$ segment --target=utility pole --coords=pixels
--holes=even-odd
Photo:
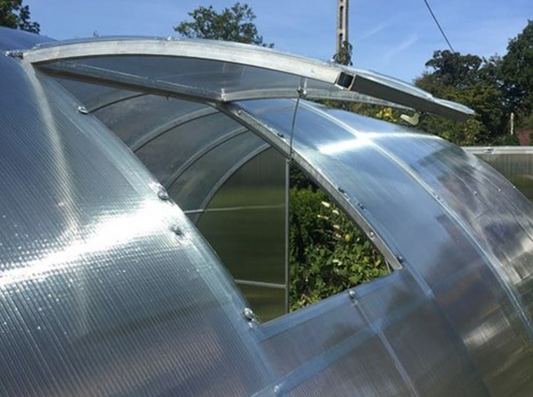
[[[338,54],[340,53],[344,42],[349,42],[348,31],[348,26],[349,4],[349,0],[337,0],[337,21],[336,44],[336,53]]]

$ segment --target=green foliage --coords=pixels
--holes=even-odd
[[[188,14],[194,20],[190,22],[183,21],[173,29],[184,37],[219,40],[252,44],[269,47],[273,47],[273,44],[267,44],[263,42],[263,37],[258,34],[257,28],[253,22],[256,18],[256,16],[250,7],[246,4],[236,3],[230,8],[224,8],[219,14],[212,6],[206,7],[201,6]]]
[[[290,222],[291,226],[290,233],[290,265],[291,279],[290,294],[291,310],[297,309],[376,278],[389,273],[386,263],[364,236],[335,205],[330,203],[326,195],[320,190],[292,188],[290,193],[291,205]]]
[[[352,61],[353,46],[347,41],[343,41],[340,51],[333,56],[333,61],[338,64],[351,66],[353,64]]]
[[[438,97],[461,103],[473,108],[476,112],[476,116],[462,124],[440,119],[424,118],[420,128],[428,132],[433,133],[460,145],[493,144],[505,131],[505,126],[510,114],[503,112],[504,94],[498,79],[498,69],[501,61],[497,58],[486,60],[471,54],[463,55],[446,50],[447,51],[435,51],[433,58],[426,63],[427,67],[433,68],[432,73],[426,73],[415,81],[416,85]]]
[[[528,21],[527,25],[521,33],[515,38],[510,41],[507,48],[508,52],[502,59],[500,71],[501,77],[506,95],[507,102],[507,106],[520,115],[525,119],[529,118],[533,110],[533,21]]]
[[[10,28],[23,30],[34,33],[40,33],[40,27],[39,23],[30,21],[30,12],[28,5],[22,6],[22,0],[0,0],[0,26],[4,26]]]

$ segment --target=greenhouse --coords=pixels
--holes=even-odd
[[[1,397],[251,396],[529,396],[533,387],[533,205],[504,176],[468,151],[411,127],[394,124],[323,106],[325,100],[353,101],[402,109],[410,119],[435,116],[464,122],[473,112],[465,106],[439,99],[413,86],[376,73],[313,60],[260,47],[220,42],[130,37],[59,41],[0,27],[0,127],[0,280],[2,300],[0,306],[0,393]],[[387,262],[391,274],[288,314],[288,175],[291,162],[301,168],[364,233]],[[476,148],[469,150],[505,162],[497,150]]]

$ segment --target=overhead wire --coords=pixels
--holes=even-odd
[[[455,51],[453,47],[444,30],[438,20],[429,3],[428,0],[423,0],[431,15],[433,19],[437,26],[452,52],[456,52]]]

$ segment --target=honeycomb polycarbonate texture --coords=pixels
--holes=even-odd
[[[250,396],[269,378],[269,370],[247,322],[241,315],[245,303],[211,249],[177,205],[158,197],[158,183],[120,141],[95,118],[76,111],[76,104],[55,82],[22,65],[20,60],[0,56],[0,165],[2,172],[0,183],[0,380],[0,393],[3,397],[62,396]]]
[[[147,95],[90,84],[60,79],[60,84],[80,100],[86,108],[128,145],[128,146],[168,191],[171,198],[188,214],[217,253],[234,278],[240,281],[276,284],[242,289],[259,317],[265,321],[287,312],[287,280],[285,202],[285,159],[271,150],[264,154],[267,147],[264,142],[238,123],[207,105],[151,95]]]
[[[67,93],[75,88],[40,73],[22,58],[0,56],[0,344],[0,396],[12,397],[270,396],[385,396],[530,397],[533,386],[532,312],[531,263],[531,204],[500,175],[480,161],[440,139],[402,127],[325,108],[301,100],[292,129],[296,101],[276,100],[243,102],[233,119],[251,117],[264,127],[233,134],[234,128],[221,128],[224,140],[208,135],[171,190],[171,195],[192,195],[207,208],[223,206],[242,181],[240,173],[261,174],[253,163],[270,150],[261,137],[286,150],[290,135],[298,164],[323,184],[345,208],[353,208],[396,255],[401,270],[265,324],[254,322],[243,298],[211,248],[182,210],[164,195],[159,181],[96,116],[78,111],[79,100]],[[210,125],[230,126],[230,122],[202,105],[174,102],[106,90],[104,94],[118,105],[116,115],[99,101],[97,87],[89,89],[95,113],[106,114],[108,125],[116,125],[118,137],[140,150],[159,139],[170,139],[179,126],[218,116],[227,121]],[[242,289],[260,299],[273,294],[245,285]],[[160,113],[152,120],[145,120],[136,113],[145,108]],[[174,168],[159,175],[177,175],[176,164],[164,157]],[[131,126],[145,125],[148,137]],[[8,45],[17,38],[11,31],[6,34]],[[138,120],[128,125],[128,112]],[[174,124],[173,111],[180,121]]]

